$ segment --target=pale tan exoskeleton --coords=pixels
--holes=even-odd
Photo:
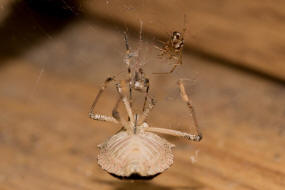
[[[151,111],[155,105],[155,101],[148,93],[149,85],[149,80],[145,78],[142,68],[138,68],[138,73],[130,71],[130,65],[132,57],[129,48],[126,35],[125,34],[126,50],[126,57],[125,61],[128,67],[129,77],[125,80],[118,80],[114,77],[108,77],[96,97],[92,105],[88,116],[92,119],[100,121],[110,122],[121,126],[121,130],[117,133],[98,146],[100,150],[98,157],[98,164],[107,172],[116,177],[123,179],[150,179],[161,173],[172,165],[173,161],[173,157],[172,148],[175,146],[154,133],[158,133],[182,137],[194,141],[199,141],[203,138],[198,127],[191,101],[186,93],[182,80],[178,81],[181,96],[183,101],[185,101],[193,118],[194,125],[197,131],[197,134],[190,134],[176,130],[154,127],[147,123],[146,121]],[[106,87],[111,82],[113,82],[118,94],[118,100],[112,111],[112,115],[105,115],[95,112],[94,111],[95,106]],[[146,96],[143,110],[142,113],[134,113],[130,103],[132,90],[136,90],[146,92]],[[128,117],[126,118],[122,118],[118,110],[118,105],[122,102],[127,113]]]

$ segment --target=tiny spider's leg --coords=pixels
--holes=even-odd
[[[154,74],[169,74],[173,73],[177,66],[182,65],[182,49],[179,53],[179,57],[178,58],[177,63],[173,64],[173,66],[169,72],[161,72],[151,73]],[[171,59],[174,57],[176,58],[176,56],[171,56],[173,55],[169,54],[170,57],[168,58]]]
[[[182,52],[180,52],[179,55],[177,63],[173,65],[172,69],[167,73],[169,74],[173,73],[177,66],[182,64]]]
[[[126,110],[128,114],[129,119],[131,123],[134,123],[134,118],[130,104],[127,97],[126,96],[123,91],[123,87],[124,89],[125,87],[124,88],[126,81],[122,81],[116,85],[118,93],[119,93],[125,106]]]
[[[186,102],[188,109],[189,107],[190,114],[193,120],[194,126],[199,136],[202,138],[202,134],[199,127],[196,116],[195,110],[192,104],[191,98],[188,96],[185,90],[184,83],[183,85],[183,81],[181,78],[180,81],[179,79],[177,83],[178,85],[180,90],[180,94],[183,100],[184,101]]]
[[[108,116],[100,114],[94,113],[94,109],[99,99],[103,92],[107,87],[108,84],[112,81],[114,81],[114,77],[108,77],[105,81],[103,85],[99,91],[95,99],[96,100],[94,100],[89,112],[89,117],[92,119],[102,121],[112,122],[117,124],[118,123],[119,123],[114,117],[110,116]]]
[[[177,66],[182,64],[182,53],[179,54],[181,54],[178,58],[178,59],[177,63],[173,64],[173,66],[170,71],[166,72],[161,72],[151,73],[154,74],[169,74],[173,73]],[[172,55],[168,55],[170,56],[169,59],[172,59],[174,57]]]
[[[152,127],[148,127],[143,130],[150,132],[154,132],[164,134],[170,135],[174,136],[183,137],[189,140],[195,141],[199,141],[203,138],[202,137],[201,135],[196,135],[183,132],[175,130],[162,128]]]
[[[181,64],[176,63],[176,64],[173,65],[172,69],[168,72],[156,72],[151,74],[157,74],[155,75],[160,74],[169,74],[173,73],[177,66]]]
[[[161,58],[168,52],[164,49],[157,46],[154,46],[155,48],[159,50],[160,54],[158,56]]]
[[[172,68],[169,72],[168,74],[170,74],[175,70],[178,65],[179,64],[174,64]]]
[[[164,74],[169,74],[173,73],[177,66],[182,64],[178,63],[175,63],[177,64],[174,64],[171,70],[167,73]]]
[[[145,121],[147,118],[150,112],[154,107],[156,102],[155,101],[153,98],[150,98],[150,100],[148,106],[144,111],[142,114],[142,117],[141,115],[139,123],[141,123],[145,122]]]

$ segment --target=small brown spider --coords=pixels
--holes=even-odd
[[[190,110],[190,114],[193,118],[193,124],[197,131],[197,134],[190,134],[175,130],[150,126],[146,121],[151,111],[155,105],[155,100],[148,94],[149,88],[149,81],[144,75],[143,68],[138,68],[138,70],[132,71],[130,66],[131,60],[134,56],[130,52],[126,35],[125,33],[126,53],[125,63],[127,64],[129,76],[126,80],[118,80],[114,77],[108,77],[98,93],[90,109],[89,116],[92,119],[100,121],[110,122],[121,126],[121,130],[98,146],[100,150],[98,157],[98,164],[106,171],[112,175],[121,179],[150,179],[158,175],[170,167],[173,163],[173,155],[172,150],[175,146],[154,133],[158,133],[182,137],[194,141],[200,141],[202,136],[198,127],[193,106],[189,97],[186,93],[182,80],[177,81],[182,99],[186,104]],[[94,112],[95,107],[100,97],[110,82],[115,82],[115,87],[118,94],[118,99],[112,111],[112,115],[110,116]],[[132,90],[136,90],[140,92],[146,92],[142,113],[134,113],[130,103],[132,96]],[[128,117],[126,118],[121,117],[118,109],[119,103],[123,103],[127,113]]]
[[[155,73],[152,74],[169,74],[173,72],[176,68],[177,66],[182,64],[182,56],[184,44],[184,35],[186,31],[186,17],[184,14],[184,27],[182,33],[177,31],[172,32],[172,33],[169,38],[168,41],[164,42],[162,42],[163,44],[162,48],[158,47],[155,48],[158,48],[160,51],[159,57],[166,57],[171,60],[172,59],[176,59],[177,61],[173,66],[171,70],[169,72]]]

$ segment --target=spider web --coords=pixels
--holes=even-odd
[[[12,52],[4,59],[21,59],[24,64],[33,67],[33,73],[26,79],[30,81],[26,87],[25,98],[29,104],[43,104],[41,100],[46,98],[55,108],[66,107],[80,110],[77,115],[83,115],[88,119],[87,113],[92,101],[106,77],[115,75],[122,79],[127,78],[127,68],[123,60],[125,53],[125,46],[123,36],[123,32],[127,31],[131,50],[135,53],[141,45],[139,53],[140,63],[134,67],[143,67],[146,74],[150,79],[150,94],[156,99],[157,103],[150,115],[148,122],[152,126],[174,129],[195,134],[195,129],[187,107],[180,97],[178,87],[176,83],[179,78],[193,78],[190,73],[183,73],[183,69],[178,67],[174,74],[163,76],[152,75],[153,72],[161,72],[170,70],[174,62],[158,58],[159,51],[153,46],[157,44],[158,39],[154,36],[143,30],[142,35],[142,43],[140,44],[140,19],[136,12],[137,6],[130,2],[121,6],[137,18],[137,26],[130,26],[126,23],[117,23],[101,17],[90,16],[83,5],[84,1],[67,0],[55,1],[40,1],[11,1],[11,5],[5,5],[5,9],[10,9],[9,14],[2,18],[4,23],[2,29],[7,36],[9,34],[8,40],[3,39],[2,42],[8,46],[6,50]],[[98,105],[99,111],[109,116],[117,97],[114,85],[110,85]],[[134,112],[140,112],[144,97],[144,93],[136,93],[134,99]],[[191,98],[194,91],[193,86],[193,80],[184,82]],[[90,86],[88,93],[75,86]],[[146,21],[142,20],[144,26],[153,22],[152,18]],[[112,1],[105,1],[107,10],[112,5]],[[122,105],[119,105],[122,115],[126,116]],[[62,118],[63,124],[68,119]],[[17,26],[17,28],[8,28],[12,26]],[[65,84],[63,90],[61,84]],[[46,115],[43,110],[42,115]],[[152,17],[155,18],[155,12]]]
[[[176,69],[175,73],[165,76],[153,75],[152,73],[157,71],[161,72],[170,70],[175,62],[175,60],[159,59],[158,57],[159,51],[153,46],[158,41],[145,36],[142,30],[142,35],[140,30],[130,31],[126,24],[123,28],[115,24],[108,25],[107,29],[99,25],[100,22],[94,22],[84,18],[85,10],[80,8],[80,5],[73,4],[68,1],[63,0],[62,5],[63,9],[72,14],[72,20],[80,19],[82,20],[72,22],[58,34],[53,34],[48,31],[42,26],[39,21],[35,18],[37,26],[46,37],[47,41],[25,55],[34,64],[39,66],[39,71],[34,83],[33,91],[30,97],[36,96],[38,88],[41,84],[41,78],[45,76],[45,71],[67,79],[76,78],[87,82],[94,83],[98,87],[102,84],[106,77],[117,75],[122,79],[127,78],[127,68],[123,61],[125,50],[125,45],[123,39],[123,32],[127,31],[129,38],[129,44],[132,52],[139,55],[137,63],[132,64],[132,69],[139,67],[143,68],[150,79],[151,87],[150,93],[156,98],[157,103],[155,108],[152,112],[149,121],[151,125],[179,130],[193,134],[196,133],[191,116],[185,102],[183,102],[179,94],[179,89],[176,83],[179,78],[189,78],[188,74],[182,74],[181,68]],[[144,94],[137,93],[134,99],[134,103],[138,105],[134,107],[135,112],[140,112]],[[121,5],[127,10],[133,11],[135,16],[135,8],[130,4]],[[107,94],[116,94],[112,84],[105,93]],[[110,103],[110,107],[101,105],[98,108],[104,107],[104,110],[111,110],[105,112],[110,114],[112,108]],[[112,1],[106,1],[106,8],[112,5]],[[139,28],[142,21],[138,17],[137,28]],[[185,82],[189,93],[190,86],[186,84],[192,81]],[[113,96],[110,102],[115,102],[115,96]],[[50,60],[51,57],[56,57],[56,60]],[[102,100],[103,104],[109,100]],[[192,96],[192,92],[188,94]],[[141,36],[143,41],[140,41]]]

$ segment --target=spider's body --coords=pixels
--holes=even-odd
[[[173,32],[171,37],[170,39],[171,45],[173,48],[175,52],[180,52],[182,49],[184,45],[184,41],[183,36],[180,32],[175,32],[177,31]]]
[[[161,57],[165,56],[169,58],[167,59],[176,59],[179,61],[175,64],[181,64],[180,61],[181,63],[180,57],[183,49],[184,43],[183,34],[182,34],[179,32],[176,31],[172,33],[168,40],[169,41],[163,42],[163,46],[162,48],[158,48],[160,51],[160,55]],[[171,72],[173,72],[172,70]]]
[[[186,31],[186,15],[184,15],[184,27],[182,32],[175,31],[170,34],[168,39],[166,42],[162,41],[162,47],[156,47],[160,52],[159,56],[168,58],[170,60],[175,59],[176,61],[173,65],[173,66],[169,72],[155,73],[153,74],[168,74],[173,73],[177,66],[182,64],[182,56],[184,44],[184,35]]]

